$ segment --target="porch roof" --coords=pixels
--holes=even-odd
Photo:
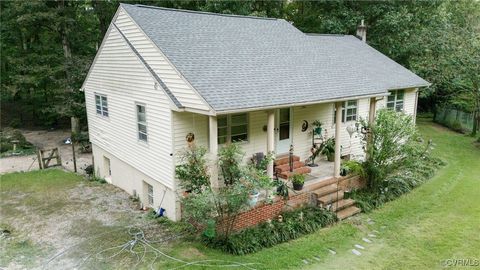
[[[395,89],[428,86],[429,83],[353,36],[336,35],[332,36],[318,35],[308,35],[300,31],[285,20],[188,11],[136,5],[122,4],[124,9],[214,110],[218,113],[229,111],[319,102],[357,96],[380,95],[390,89]]]

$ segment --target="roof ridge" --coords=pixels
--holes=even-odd
[[[210,15],[227,17],[242,18],[256,19],[263,20],[278,20],[278,18],[262,17],[245,15],[227,14],[210,12],[200,11],[181,9],[170,8],[154,6],[151,6],[139,4],[133,4],[135,5],[129,4],[121,3],[121,5],[127,5],[144,8],[157,9],[161,10],[170,11],[189,13],[199,14],[206,15]]]

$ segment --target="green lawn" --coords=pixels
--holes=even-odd
[[[189,254],[185,251],[194,247],[202,251],[205,257],[219,259],[261,263],[255,267],[261,269],[296,269],[300,267],[311,269],[428,269],[443,268],[442,261],[448,259],[480,259],[480,147],[476,146],[473,138],[453,132],[423,119],[419,119],[419,128],[426,139],[432,139],[435,144],[434,153],[448,163],[429,181],[409,194],[387,204],[380,209],[368,214],[363,214],[354,219],[320,231],[314,234],[250,255],[240,257],[226,255],[203,247],[197,244],[182,243],[175,247],[175,254]],[[357,243],[365,248],[360,256],[354,255],[351,251]],[[372,244],[362,241],[363,236],[372,239]],[[335,250],[337,255],[330,254],[327,248]],[[367,236],[373,233],[375,238]],[[304,259],[309,261],[305,265]]]
[[[155,262],[156,269],[166,269],[178,267],[189,269],[203,269],[199,266],[186,266],[184,262],[211,260],[210,264],[253,263],[249,269],[412,269],[443,269],[442,261],[448,259],[480,259],[480,148],[473,138],[452,132],[425,120],[419,119],[419,126],[426,139],[432,139],[436,145],[435,154],[448,163],[432,179],[410,193],[368,214],[362,214],[329,228],[325,228],[316,233],[246,256],[234,256],[204,247],[201,243],[180,240],[165,244],[152,244],[143,262],[137,264],[132,254],[124,252],[117,256],[115,250],[98,260],[90,260],[98,257],[85,257],[85,252],[92,252],[121,245],[131,238],[123,228],[134,220],[143,227],[153,223],[132,212],[108,219],[117,223],[101,223],[103,210],[96,214],[98,220],[79,220],[77,227],[67,234],[82,240],[92,235],[92,231],[109,234],[78,246],[77,250],[66,255],[72,261],[70,266],[78,266],[77,262],[88,259],[88,264],[82,265],[84,269],[125,268],[150,268],[150,263],[159,251],[163,253]],[[105,196],[98,192],[113,193],[113,187],[83,181],[77,176],[56,170],[50,171],[12,174],[1,176],[1,196],[2,216],[10,217],[11,221],[18,225],[16,215],[22,214],[17,209],[35,209],[47,218],[55,217],[52,208],[59,212],[63,209],[73,209],[68,195],[82,185],[94,191],[89,198],[90,202]],[[0,253],[0,268],[15,260],[29,267],[40,265],[56,253],[38,243],[32,243],[25,234],[20,233],[14,242],[2,242]],[[85,210],[83,214],[88,218],[90,208],[104,207],[102,202],[93,203],[76,200],[77,207]],[[360,249],[361,257],[351,253],[356,243],[366,248]],[[139,245],[134,251],[142,253],[144,246]],[[110,216],[117,213],[105,206]],[[34,260],[17,260],[20,255]],[[23,200],[20,204],[12,200],[18,197]],[[364,237],[371,239],[372,243],[361,241]],[[336,254],[330,254],[328,249],[335,250]],[[148,236],[153,237],[157,232]]]

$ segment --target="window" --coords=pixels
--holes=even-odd
[[[396,91],[391,91],[391,93],[387,98],[387,108],[390,109],[398,111],[403,111],[404,107],[404,90],[394,90]]]
[[[342,122],[355,121],[357,120],[357,100],[350,100],[342,103]],[[334,108],[334,123],[336,123],[336,108]]]
[[[146,184],[147,188],[147,201],[150,207],[153,207],[154,205],[154,193],[153,186],[149,184]]]
[[[219,116],[217,119],[218,137],[218,143],[223,144],[229,142],[235,142],[248,141],[248,116],[247,112],[242,114],[236,114]]]
[[[138,135],[138,139],[147,142],[148,138],[147,128],[146,115],[146,110],[145,105],[140,104],[136,104],[137,119]]]
[[[105,95],[95,94],[96,113],[103,116],[107,117],[109,116],[108,109],[108,105],[107,98]]]

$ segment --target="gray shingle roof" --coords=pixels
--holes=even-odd
[[[306,35],[282,19],[269,19],[196,12],[122,4],[126,11],[210,105],[216,112],[328,100],[356,96],[384,93],[389,89],[426,86],[429,84],[424,80],[353,36]]]

